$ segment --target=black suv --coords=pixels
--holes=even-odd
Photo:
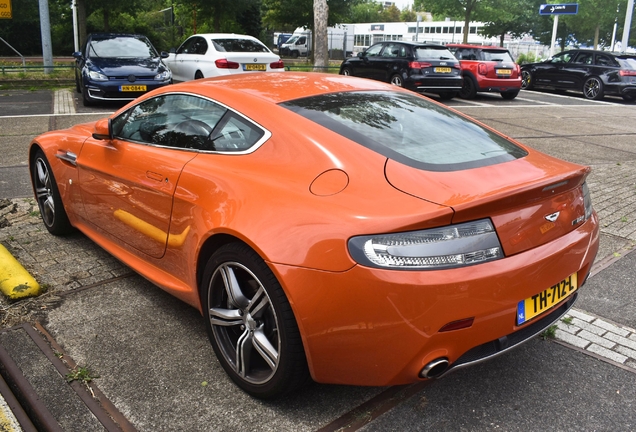
[[[441,45],[399,41],[384,41],[373,45],[353,58],[346,59],[341,65],[339,74],[368,78],[383,81],[418,92],[428,92],[438,94],[441,99],[450,99],[457,95],[462,87],[462,81],[460,65],[458,61],[446,47]]]
[[[631,55],[592,50],[568,50],[555,55],[544,62],[521,65],[522,89],[531,89],[537,86],[549,87],[561,90],[570,90],[581,91],[586,99],[601,100],[606,94],[620,96],[627,101],[634,101],[636,97],[636,56]]]

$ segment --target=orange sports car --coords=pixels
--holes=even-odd
[[[420,95],[376,81],[328,74],[306,73],[262,74],[200,80],[161,88],[135,100],[106,119],[44,134],[33,140],[29,156],[34,191],[46,229],[57,236],[76,228],[153,283],[200,310],[219,361],[238,386],[258,398],[274,397],[302,386],[310,378],[321,383],[385,386],[441,377],[450,371],[501,354],[545,330],[571,307],[588,275],[598,249],[598,220],[585,182],[591,168],[555,159],[503,136],[492,129]]]

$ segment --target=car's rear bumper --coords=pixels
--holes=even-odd
[[[572,296],[521,326],[516,325],[517,306],[520,301],[533,296],[576,272],[580,286],[584,283],[598,250],[598,219],[595,213],[591,219],[558,240],[504,259],[470,267],[433,271],[380,270],[357,266],[346,272],[337,273],[271,264],[290,300],[300,328],[312,376],[317,382],[380,386],[403,384],[420,380],[420,373],[425,366],[436,359],[447,359],[451,369],[484,360],[506,350],[506,342],[512,347],[530,338],[553,323],[570,305],[563,306]],[[439,332],[448,323],[471,318],[473,325],[459,330]]]
[[[461,90],[463,81],[461,76],[437,77],[428,77],[421,75],[414,75],[405,80],[404,87],[419,92],[434,92],[442,91],[444,92],[453,91],[457,92]]]
[[[486,78],[480,77],[478,84],[479,85],[478,92],[500,92],[519,91],[521,88],[521,84],[522,82],[521,77],[506,79],[508,78]]]

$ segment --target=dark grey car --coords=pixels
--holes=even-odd
[[[627,101],[634,101],[636,97],[636,56],[593,50],[568,50],[555,55],[544,62],[522,65],[522,89],[531,89],[536,86],[547,87],[563,90],[581,91],[587,99],[600,100],[606,95],[615,95],[620,96]]]

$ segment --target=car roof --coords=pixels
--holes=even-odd
[[[478,45],[464,44],[446,44],[447,47],[456,48],[460,48],[481,49],[496,50],[503,51],[508,51],[508,49],[503,47],[495,46]]]
[[[441,48],[446,49],[446,46],[439,44],[422,42],[408,41],[400,40],[390,41],[387,40],[378,42],[379,43],[387,44],[390,43],[397,43],[407,45],[414,47],[424,47]]]
[[[139,34],[119,33],[92,33],[87,37],[90,39],[108,39],[116,37],[123,37],[138,38],[136,39],[142,38],[146,39],[148,38],[144,35]]]
[[[207,39],[232,38],[237,39],[250,39],[252,40],[257,39],[252,36],[248,35],[231,33],[202,33],[200,34],[193,35],[190,37],[195,36],[199,36],[203,37]]]

